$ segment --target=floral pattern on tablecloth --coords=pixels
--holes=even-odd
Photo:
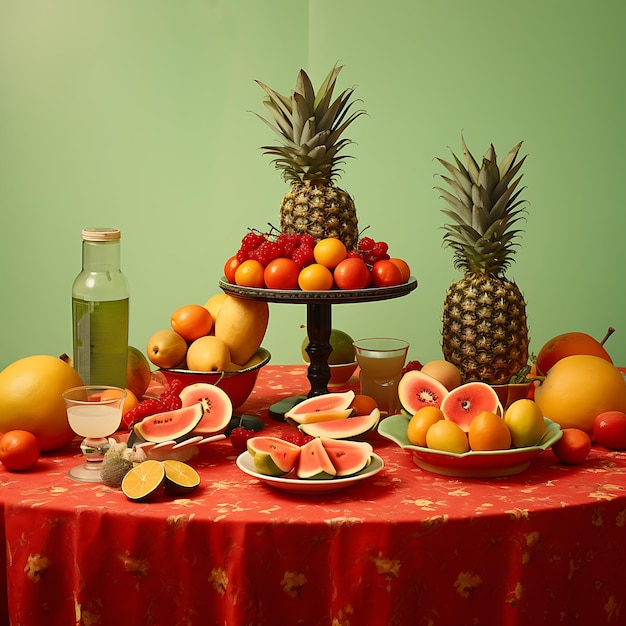
[[[241,472],[235,465],[236,453],[227,439],[209,445],[191,462],[202,475],[201,487],[187,497],[173,498],[163,494],[150,503],[130,503],[118,489],[72,482],[67,476],[68,467],[80,462],[78,446],[44,456],[33,472],[13,473],[0,469],[0,483],[8,597],[0,601],[0,623],[28,626],[53,624],[95,626],[138,624],[153,626],[269,625],[397,626],[626,624],[626,454],[595,447],[585,465],[562,466],[548,450],[520,475],[485,480],[452,478],[427,473],[415,466],[409,454],[375,433],[370,440],[386,465],[380,473],[345,490],[325,495],[287,494]],[[278,436],[291,427],[268,417],[267,408],[275,401],[307,391],[304,367],[266,366],[261,372],[255,392],[241,411],[265,418],[267,432]]]

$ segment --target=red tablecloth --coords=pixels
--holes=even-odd
[[[486,480],[449,478],[424,472],[413,464],[410,454],[376,434],[370,439],[387,466],[377,476],[330,495],[293,495],[280,492],[241,472],[235,465],[236,453],[228,440],[207,445],[193,463],[202,476],[202,486],[187,498],[162,497],[145,505],[129,502],[119,490],[71,481],[66,470],[81,460],[76,443],[63,452],[47,454],[31,472],[13,473],[0,469],[0,497],[7,597],[0,597],[0,622],[15,626],[44,625],[124,626],[128,624],[169,626],[252,625],[412,626],[626,624],[626,454],[594,447],[587,462],[579,466],[562,466],[548,450],[520,475]],[[266,433],[279,434],[291,427],[267,418],[267,407],[279,399],[308,391],[304,367],[268,366],[262,370],[255,391],[241,411],[266,418]]]

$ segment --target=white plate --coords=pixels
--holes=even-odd
[[[267,484],[286,492],[301,494],[323,494],[335,492],[348,487],[360,481],[375,475],[384,468],[384,463],[380,456],[373,453],[370,464],[358,473],[350,477],[327,479],[304,479],[268,476],[257,472],[251,455],[247,451],[239,455],[236,462],[238,467],[247,474],[263,481]]]

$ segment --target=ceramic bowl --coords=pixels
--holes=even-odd
[[[562,432],[559,424],[545,417],[546,430],[539,442],[534,446],[491,451],[471,451],[461,454],[446,452],[418,446],[411,444],[407,436],[408,419],[405,415],[400,414],[387,417],[379,423],[378,432],[383,436],[393,441],[411,454],[416,465],[425,470],[438,474],[455,477],[482,478],[514,475],[527,469],[533,459],[561,438]]]
[[[351,363],[329,365],[330,373],[330,379],[328,385],[329,389],[345,386],[347,384],[357,368],[357,362],[355,361]]]
[[[159,371],[169,384],[173,380],[180,380],[185,387],[197,383],[207,383],[215,385],[224,390],[231,400],[234,410],[242,405],[249,397],[255,385],[260,369],[270,361],[271,356],[268,350],[260,347],[246,368],[234,371],[218,372],[202,372],[183,369],[160,369]]]

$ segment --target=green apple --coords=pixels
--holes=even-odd
[[[354,362],[355,358],[355,352],[353,344],[353,339],[346,332],[336,329],[331,329],[330,339],[330,343],[332,350],[328,360],[329,365],[341,364]],[[303,358],[306,362],[310,362],[310,357],[306,351],[309,341],[308,336],[303,339],[301,349]]]

